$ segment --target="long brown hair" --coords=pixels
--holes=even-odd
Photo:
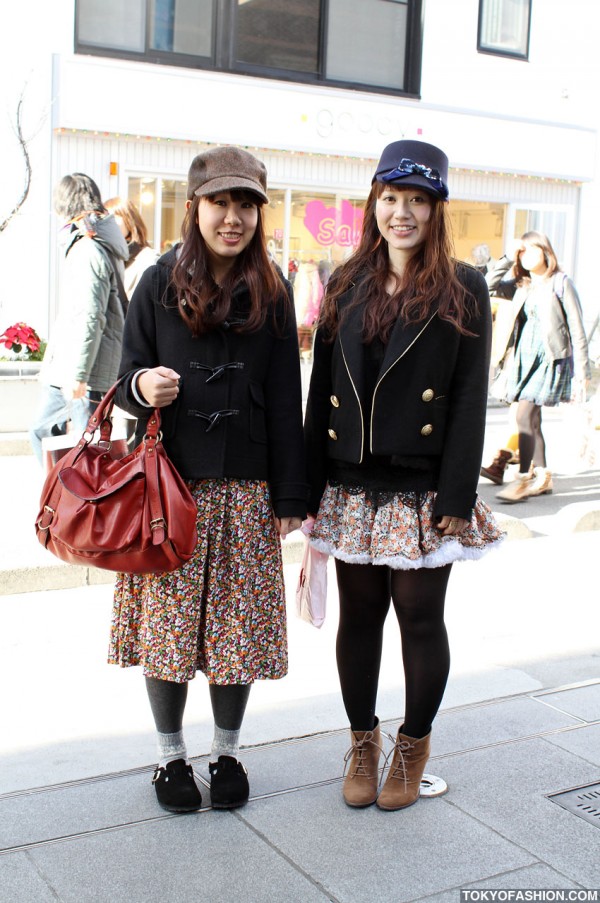
[[[549,278],[559,271],[560,267],[555,252],[547,235],[536,231],[530,231],[525,233],[521,237],[521,241],[526,242],[541,249],[544,255],[545,264],[547,268],[544,277]],[[515,258],[514,271],[516,281],[518,285],[531,281],[531,276],[530,271],[526,270],[521,263],[521,257],[522,251],[518,251]]]
[[[352,307],[364,303],[363,338],[366,343],[378,337],[386,343],[398,317],[407,324],[424,321],[435,311],[441,319],[448,321],[462,334],[471,335],[466,325],[472,311],[473,300],[458,278],[453,253],[451,227],[444,202],[431,196],[432,208],[427,238],[408,261],[394,293],[389,295],[385,288],[390,274],[390,262],[387,243],[379,231],[375,215],[376,200],[390,187],[375,181],[367,200],[360,243],[351,258],[335,271],[323,305],[320,322],[331,337],[335,336],[339,326],[337,304],[338,298],[360,279],[361,290],[356,299],[344,310],[343,317]]]
[[[207,247],[198,227],[197,211],[202,198],[195,196],[188,209],[182,225],[182,243],[179,256],[172,273],[172,284],[175,288],[180,314],[195,336],[214,329],[230,315],[232,294],[236,286],[242,282],[246,285],[250,299],[250,307],[245,320],[234,327],[237,331],[244,332],[256,331],[263,326],[270,310],[274,315],[277,299],[288,297],[281,275],[268,256],[264,232],[264,222],[260,204],[256,195],[251,192],[233,190],[229,193],[235,201],[250,201],[257,204],[258,218],[256,231],[248,246],[237,256],[231,269],[220,285],[216,283],[210,270]]]
[[[131,241],[143,247],[149,246],[147,228],[139,210],[131,199],[124,199],[120,197],[114,197],[105,202],[105,208],[114,215],[121,217],[126,229],[126,241]]]

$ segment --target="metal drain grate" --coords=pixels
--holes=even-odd
[[[565,809],[592,824],[600,828],[600,782],[553,794],[549,794],[547,798],[556,803]]]

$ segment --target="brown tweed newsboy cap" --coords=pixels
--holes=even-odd
[[[267,173],[264,164],[247,151],[236,147],[215,147],[202,152],[193,159],[188,174],[187,199],[191,200],[195,196],[206,196],[229,190],[249,190],[256,194],[265,203],[269,203],[266,192],[267,182]]]

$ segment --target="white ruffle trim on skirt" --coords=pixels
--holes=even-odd
[[[440,567],[457,561],[478,559],[501,544],[505,537],[488,506],[478,497],[470,523],[460,535],[443,537],[435,525],[433,514],[436,494],[432,492],[422,493],[417,497],[415,493],[396,493],[388,503],[378,507],[361,492],[351,492],[341,486],[327,485],[310,538],[315,548],[347,563],[383,565],[404,570]]]

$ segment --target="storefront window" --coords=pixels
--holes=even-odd
[[[301,350],[309,354],[314,323],[317,318],[326,285],[333,270],[351,254],[359,243],[364,213],[364,199],[347,199],[340,195],[286,190],[269,190],[270,203],[265,212],[265,228],[269,252],[292,283]]]
[[[140,212],[147,228],[148,236],[148,241],[151,246],[155,247],[155,218],[157,186],[157,179],[150,177],[146,178],[142,177],[133,177],[128,179],[128,197],[136,206]]]
[[[186,213],[187,187],[187,181],[166,179],[161,181],[161,222],[160,233],[161,239],[160,248],[161,252],[167,251],[180,240],[181,227]]]
[[[486,202],[452,200],[449,206],[449,211],[452,227],[455,250],[457,259],[466,261],[476,266],[484,268],[487,246],[491,260],[498,259],[505,252],[503,247],[506,209],[505,205]]]

